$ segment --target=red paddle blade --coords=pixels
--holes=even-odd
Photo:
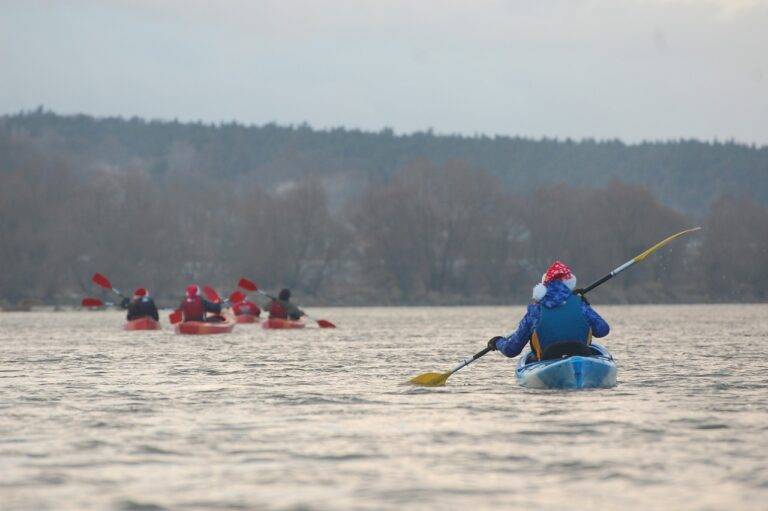
[[[169,319],[171,324],[176,324],[182,321],[183,318],[182,311],[178,310],[176,310],[169,315]]]
[[[323,319],[319,319],[321,320],[316,320],[317,323],[320,328],[336,328],[336,325],[327,320]]]
[[[99,286],[108,289],[112,289],[112,285],[108,278],[101,274],[97,272],[92,276],[92,281]]]
[[[234,291],[230,296],[230,302],[235,303],[241,302],[241,301],[245,300],[246,296],[245,294],[239,291]]]
[[[208,286],[204,286],[203,291],[207,298],[211,301],[217,303],[221,301],[220,297],[218,294],[212,287]]]
[[[238,287],[239,287],[248,291],[257,291],[258,289],[258,285],[254,282],[250,280],[245,278],[241,278],[238,283]]]
[[[82,299],[81,305],[84,307],[99,307],[104,306],[104,304],[101,299],[95,298],[93,298],[87,297]]]

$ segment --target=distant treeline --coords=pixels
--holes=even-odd
[[[457,159],[495,175],[506,188],[522,196],[544,185],[563,182],[580,187],[601,187],[615,180],[646,186],[663,204],[686,213],[700,215],[721,195],[743,195],[768,205],[768,146],[758,147],[729,142],[704,142],[689,140],[627,144],[618,141],[535,139],[499,136],[447,136],[424,132],[399,136],[389,129],[375,133],[344,129],[315,130],[307,126],[246,126],[235,123],[213,124],[169,122],[114,118],[100,119],[84,115],[62,116],[40,109],[34,111],[0,117],[0,131],[33,139],[46,153],[66,155],[77,172],[102,168],[141,169],[155,178],[196,176],[256,183],[271,191],[309,176],[321,182],[330,193],[329,200],[334,209],[373,184],[387,183],[402,167],[423,158],[440,165]]]
[[[27,303],[77,303],[82,296],[96,293],[88,278],[95,271],[105,272],[123,290],[145,285],[166,305],[175,304],[187,283],[209,283],[228,293],[242,275],[271,290],[284,286],[295,288],[298,301],[311,304],[520,303],[529,300],[531,288],[555,257],[570,264],[585,285],[669,234],[701,221],[706,230],[666,249],[594,293],[593,301],[637,302],[766,301],[768,290],[768,207],[745,196],[725,195],[713,201],[704,217],[693,218],[663,204],[647,186],[615,180],[598,186],[569,183],[538,184],[525,192],[504,186],[503,179],[459,158],[443,162],[420,157],[404,164],[385,179],[373,179],[333,208],[324,176],[298,175],[276,188],[222,173],[157,171],[140,157],[111,165],[84,165],[83,155],[99,146],[85,137],[78,143],[42,143],[46,136],[6,127],[0,131],[0,302],[9,307]],[[93,138],[105,140],[99,132],[98,122],[84,118],[87,125],[94,126]],[[78,120],[52,117],[72,127]],[[136,130],[151,129],[152,124],[136,123]]]

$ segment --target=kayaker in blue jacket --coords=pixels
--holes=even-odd
[[[584,297],[573,293],[576,283],[576,278],[569,267],[560,261],[555,261],[542,277],[542,282],[533,288],[533,300],[515,332],[505,337],[499,336],[492,338],[488,343],[489,348],[499,351],[507,357],[516,357],[530,341],[532,349],[538,360],[557,358],[566,355],[590,355],[589,345],[592,337],[602,338],[609,333],[609,326]]]

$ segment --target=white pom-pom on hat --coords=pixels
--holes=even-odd
[[[547,292],[547,288],[544,284],[540,283],[535,286],[534,286],[532,295],[533,299],[537,301],[541,301],[543,299]]]

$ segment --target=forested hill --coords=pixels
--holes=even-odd
[[[344,129],[316,130],[307,126],[289,127],[272,124],[261,126],[146,121],[141,119],[98,118],[82,115],[64,116],[40,110],[0,117],[0,134],[29,138],[42,151],[66,157],[77,168],[119,167],[124,168],[142,168],[154,174],[186,174],[255,180],[267,187],[276,187],[297,178],[312,175],[328,183],[334,199],[346,199],[365,185],[387,181],[398,169],[422,157],[439,164],[449,160],[463,160],[473,167],[482,168],[497,176],[516,193],[524,193],[546,183],[564,182],[577,186],[600,186],[615,179],[645,185],[664,203],[687,213],[702,214],[717,197],[724,195],[747,195],[764,204],[768,203],[768,146],[756,147],[736,143],[704,142],[689,140],[627,144],[617,140],[602,141],[586,140],[580,141],[507,137],[436,135],[430,132],[399,135],[387,129],[376,133]]]

